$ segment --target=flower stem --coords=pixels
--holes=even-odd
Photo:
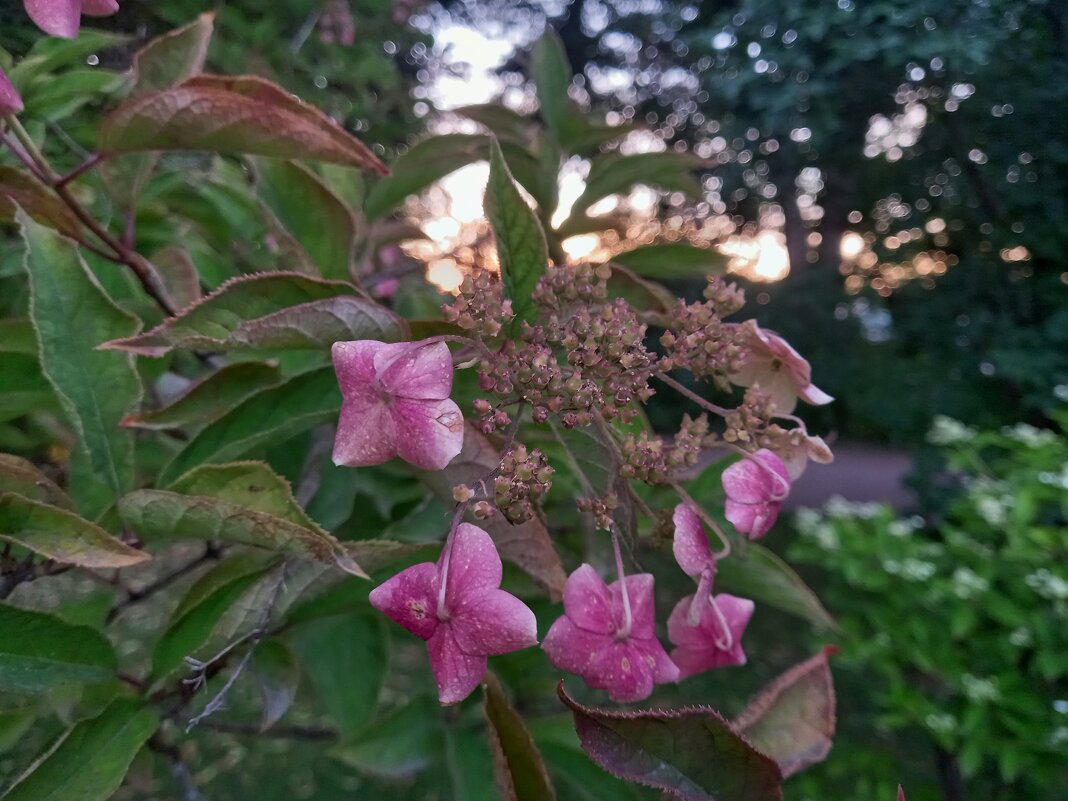
[[[659,372],[654,374],[656,378],[686,397],[706,410],[724,418],[731,410],[716,405],[706,400],[699,395],[664,372]]]
[[[733,647],[733,637],[726,619],[713,596],[709,593],[708,601],[713,611],[717,618],[723,633],[723,638],[715,637],[717,647],[723,650],[728,650]]]
[[[616,634],[622,639],[629,638],[632,627],[632,613],[618,534],[613,528],[612,535],[612,542],[624,612],[624,622],[623,629]]]

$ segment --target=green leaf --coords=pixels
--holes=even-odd
[[[815,594],[796,573],[793,569],[771,551],[756,543],[748,543],[744,551],[735,553],[731,559],[721,561],[717,566],[717,589],[768,604],[781,610],[808,620],[818,628],[827,629],[837,628],[837,624]]]
[[[355,287],[345,282],[327,281],[296,273],[257,273],[232,279],[194,305],[145,334],[108,341],[104,347],[154,357],[162,356],[173,350],[218,350],[327,348],[337,340],[368,338],[391,341],[404,337],[403,324],[392,311],[361,296]]]
[[[0,454],[0,493],[12,492],[33,500],[68,509],[73,509],[73,502],[60,487],[32,463],[20,457],[8,454]]]
[[[199,275],[195,264],[190,256],[183,248],[176,246],[168,246],[154,253],[151,260],[168,294],[177,309],[185,309],[201,300],[202,294]]]
[[[149,42],[134,55],[132,62],[133,84],[130,97],[139,96],[168,88],[198,74],[203,70],[214,27],[215,12],[207,12],[199,15],[193,22],[157,37]]]
[[[760,692],[747,706],[733,724],[752,745],[775,760],[785,778],[825,759],[831,748],[835,730],[835,696],[828,658],[836,649],[827,647],[818,654],[784,673]]]
[[[533,127],[531,121],[522,115],[503,105],[496,103],[463,106],[452,111],[454,113],[467,118],[482,125],[499,140],[508,140],[524,146],[530,144]]]
[[[0,422],[17,419],[38,412],[56,413],[60,411],[59,401],[52,386],[42,373],[41,366],[36,355],[15,353],[4,355],[0,362]]]
[[[583,212],[599,200],[611,195],[627,193],[635,185],[647,185],[667,191],[679,191],[691,197],[700,197],[701,186],[691,173],[705,165],[704,161],[690,154],[666,151],[623,155],[613,153],[595,157],[591,162],[591,166],[585,189],[573,206],[572,214]]]
[[[136,413],[125,417],[120,424],[125,427],[158,430],[168,430],[189,426],[200,428],[222,416],[259,391],[280,384],[283,379],[275,364],[256,362],[240,362],[235,364],[224,366],[193,385],[182,395],[161,409]]]
[[[113,702],[97,717],[78,723],[66,732],[20,776],[0,798],[4,801],[106,801],[120,786],[135,756],[160,723],[158,714],[136,699],[121,699]]]
[[[27,249],[25,266],[30,278],[31,298],[30,316],[37,332],[43,371],[55,389],[86,450],[93,471],[116,497],[131,486],[134,478],[134,451],[132,434],[119,428],[119,421],[140,401],[142,393],[141,384],[131,356],[98,350],[99,343],[132,334],[140,324],[113,304],[85,265],[73,243],[19,213],[19,219]]]
[[[176,492],[157,490],[139,490],[125,496],[119,501],[119,513],[125,524],[145,540],[215,540],[252,546],[279,553],[297,555],[327,564],[335,565],[354,575],[367,577],[348,550],[327,533],[214,497],[182,495]]]
[[[0,320],[0,353],[19,354],[36,356],[38,352],[38,347],[32,322],[27,318],[14,317]]]
[[[566,692],[561,681],[558,690],[561,699],[572,711],[582,747],[594,762],[609,773],[634,782],[666,791],[672,797],[690,801],[782,801],[781,775],[774,761],[751,747],[716,711],[706,707],[690,707],[679,710],[645,710],[629,712],[591,708],[577,703]]]
[[[556,793],[541,756],[523,720],[508,700],[496,676],[491,672],[486,674],[483,684],[484,694],[483,710],[487,721],[489,738],[494,757],[495,774],[497,785],[502,797],[519,801],[550,801],[556,798]]]
[[[261,641],[254,654],[253,665],[262,705],[262,711],[259,728],[261,732],[266,731],[283,717],[295,700],[300,678],[300,665],[295,654],[284,641],[276,638]]]
[[[485,198],[485,209],[495,236],[505,292],[512,301],[515,318],[512,324],[514,329],[521,321],[533,318],[535,310],[531,296],[547,265],[548,255],[544,233],[536,215],[519,193],[496,140],[491,143],[490,172]]]
[[[67,66],[84,64],[87,57],[128,41],[130,37],[98,30],[83,29],[76,39],[68,40],[55,37],[40,37],[29,52],[8,75],[15,86],[21,89],[27,88],[34,79],[40,76],[47,80],[51,79],[47,74]]]
[[[199,74],[177,86],[130,99],[110,113],[101,124],[99,139],[100,150],[113,152],[195,150],[323,161],[368,169],[385,175],[388,171],[370,149],[312,106],[305,104],[281,87],[267,80],[251,76],[231,77]]]
[[[301,662],[324,711],[332,718],[343,732],[354,732],[373,719],[389,664],[389,640],[384,619],[375,612],[327,616],[306,622],[294,628],[290,636],[301,657]]]
[[[290,233],[306,252],[324,278],[339,280],[353,280],[352,269],[357,233],[354,215],[347,205],[319,178],[304,166],[290,161],[259,158],[252,161],[257,178],[256,187],[258,194],[285,230]]]
[[[364,207],[364,214],[370,222],[380,219],[399,206],[408,196],[420,193],[437,181],[460,168],[484,159],[486,154],[487,137],[483,135],[463,134],[446,134],[425,139],[415,144],[392,164],[390,175],[377,182],[371,190]]]
[[[7,692],[41,692],[65,685],[105,681],[112,677],[117,663],[111,645],[103,635],[93,628],[69,624],[54,616],[0,603],[0,690]]]
[[[238,628],[236,624],[224,628],[222,624],[225,618],[265,580],[273,580],[277,565],[267,562],[261,554],[241,554],[218,563],[193,584],[178,606],[153,650],[151,677],[156,684],[166,678],[182,665],[186,657],[192,657],[207,645],[229,636]],[[235,611],[235,616],[241,623],[246,620],[245,610]]]
[[[78,236],[82,227],[77,218],[57,195],[32,176],[29,172],[9,166],[0,165],[0,220],[7,222],[16,220],[16,209],[20,207],[34,220],[69,236]]]
[[[280,518],[307,528],[321,531],[320,527],[303,510],[294,496],[290,484],[263,462],[248,461],[217,465],[203,465],[190,471],[174,482],[170,489],[181,494],[212,497]]]
[[[490,534],[501,556],[519,567],[543,586],[554,600],[561,599],[566,574],[548,531],[540,519],[535,518],[520,525],[512,525],[498,515],[486,520],[470,520]],[[499,465],[501,456],[496,447],[471,425],[466,425],[463,449],[444,470],[420,473],[420,479],[443,501],[453,503],[452,488],[459,483],[474,485]]]
[[[572,72],[562,40],[554,30],[547,28],[545,32],[535,43],[531,51],[529,73],[535,84],[541,115],[547,126],[556,136],[558,140],[562,142],[567,117],[572,105],[568,92],[572,76]]]
[[[427,696],[418,696],[405,706],[377,720],[353,735],[333,750],[331,754],[347,765],[371,776],[394,780],[411,776],[434,762],[440,753],[441,739],[438,723],[439,713],[437,703]]]
[[[726,270],[727,258],[718,251],[711,248],[703,248],[683,243],[665,243],[645,246],[614,255],[610,261],[624,266],[638,274],[659,280],[686,279],[700,278],[713,273],[721,273]]]
[[[133,548],[108,534],[105,530],[69,511],[13,494],[0,494],[0,540],[13,543],[62,564],[71,564],[89,568],[119,568],[139,563],[149,559],[149,554]]]
[[[163,470],[158,481],[162,485],[167,485],[192,468],[207,462],[225,462],[239,458],[258,448],[283,441],[299,433],[336,417],[341,405],[341,395],[333,367],[323,367],[292,376],[280,385],[265,389],[251,396],[196,434]]]

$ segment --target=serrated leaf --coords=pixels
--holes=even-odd
[[[25,264],[30,279],[31,297],[30,316],[36,329],[43,372],[52,384],[87,453],[92,470],[116,497],[132,485],[134,474],[133,434],[118,427],[119,421],[139,403],[143,390],[131,356],[97,350],[99,343],[130,335],[139,328],[139,322],[114,304],[85,265],[73,243],[20,213],[19,219],[27,249]]]
[[[731,559],[721,561],[718,565],[716,582],[718,590],[750,598],[806,619],[819,628],[833,629],[838,627],[835,620],[823,606],[819,599],[794,570],[771,551],[756,543],[749,543],[743,552],[735,553]]]
[[[627,193],[635,185],[647,185],[666,191],[679,191],[691,197],[699,197],[701,193],[700,184],[691,173],[705,165],[704,161],[690,154],[666,151],[623,155],[613,153],[595,157],[591,162],[591,167],[584,191],[574,204],[572,213],[576,214],[584,211],[599,200],[611,195]]]
[[[775,760],[785,778],[825,759],[831,748],[835,730],[835,696],[828,658],[836,649],[824,648],[819,654],[792,668],[768,685],[748,705],[733,724],[755,747]]]
[[[45,503],[66,509],[73,509],[73,503],[67,494],[53,481],[31,462],[20,457],[9,454],[0,454],[0,493],[12,492],[38,502]]]
[[[341,405],[341,395],[333,368],[323,367],[289,377],[284,383],[257,392],[196,434],[162,471],[159,480],[160,485],[167,485],[192,468],[207,462],[226,462],[239,458],[254,450],[286,439],[336,417]]]
[[[140,700],[122,699],[113,702],[97,717],[80,722],[60,736],[0,798],[4,801],[106,801],[121,784],[134,757],[159,725],[159,715]]]
[[[154,38],[135,53],[132,60],[133,80],[131,98],[168,88],[198,74],[203,70],[214,27],[215,12],[201,13],[193,22]]]
[[[283,717],[295,700],[300,678],[300,666],[296,656],[285,642],[276,638],[263,640],[257,647],[253,660],[253,666],[257,681],[262,707],[259,731],[266,731]]]
[[[55,229],[68,236],[77,237],[82,227],[76,216],[58,196],[26,171],[9,166],[0,165],[0,220],[7,222],[15,220],[17,208],[21,208],[33,219],[39,223]]]
[[[554,600],[562,598],[563,586],[566,581],[566,574],[547,529],[540,519],[536,518],[514,527],[499,515],[483,521],[472,519],[471,521],[489,533],[503,558],[517,565],[542,585]],[[464,443],[461,451],[444,470],[421,473],[420,478],[440,499],[452,503],[452,487],[463,482],[473,486],[496,468],[500,461],[500,453],[487,438],[469,424],[465,429]]]
[[[485,196],[485,207],[496,241],[505,293],[512,301],[515,318],[512,323],[513,328],[533,317],[535,310],[531,295],[547,266],[548,256],[545,236],[537,217],[518,191],[498,144],[493,140],[490,147],[490,173]]]
[[[663,790],[685,801],[782,801],[781,774],[774,761],[753,748],[713,708],[693,707],[676,710],[646,710],[631,712],[599,709],[583,706],[569,696],[561,681],[558,690],[562,700],[572,711],[582,747],[594,762],[609,773],[634,782]]]
[[[151,261],[176,308],[184,309],[200,301],[202,297],[200,278],[195,264],[189,255],[183,248],[176,246],[169,246],[153,254]]]
[[[374,613],[354,613],[320,618],[303,623],[293,629],[290,637],[301,656],[302,665],[321,703],[322,708],[344,733],[356,731],[373,719],[379,697],[389,666],[389,638],[383,617]]]
[[[184,660],[195,655],[210,642],[227,614],[253,592],[256,586],[276,570],[277,566],[260,554],[241,554],[219,563],[197,580],[190,588],[171,617],[153,650],[151,677],[157,684],[182,666]],[[237,616],[244,618],[243,612]]]
[[[364,213],[369,221],[378,220],[399,206],[408,196],[420,193],[442,178],[460,168],[485,158],[488,139],[485,135],[461,134],[445,134],[425,139],[415,144],[395,161],[391,167],[390,175],[380,180],[372,187],[364,206]]]
[[[71,564],[89,568],[121,568],[148,560],[150,555],[131,547],[111,536],[105,530],[69,511],[13,494],[0,494],[0,540],[13,543],[62,564]]]
[[[511,801],[551,801],[556,798],[556,793],[540,753],[522,719],[508,700],[499,681],[493,673],[488,672],[483,682],[484,697],[483,709],[487,722],[488,735],[493,753],[496,782],[502,797]]]
[[[360,296],[356,287],[344,282],[321,280],[300,273],[254,273],[232,279],[197,303],[144,334],[108,341],[104,347],[154,357],[162,356],[173,350],[218,350],[268,348],[328,348],[338,337],[395,340],[403,335],[403,325],[392,311]],[[315,302],[333,301],[323,306]]]
[[[237,504],[206,496],[192,496],[164,490],[139,490],[124,496],[119,503],[119,513],[125,524],[146,540],[215,540],[252,546],[278,553],[298,555],[326,564],[336,565],[349,573],[366,577],[364,572],[337,540],[324,532]]]
[[[257,362],[240,362],[235,364],[224,366],[193,385],[182,395],[161,409],[136,413],[125,417],[120,424],[125,427],[155,430],[167,430],[188,426],[202,427],[215,420],[261,390],[280,384],[283,379],[276,365]]]
[[[128,100],[109,114],[101,125],[99,138],[100,150],[119,152],[154,150],[203,150],[221,153],[257,155],[323,161],[368,169],[386,175],[387,169],[370,149],[323,114],[272,82],[253,76],[231,77],[199,74],[177,86]]]
[[[436,703],[427,696],[418,696],[406,705],[384,716],[357,732],[331,751],[332,755],[347,765],[372,776],[395,780],[410,776],[423,769],[439,756],[441,739],[437,724],[439,711]]]
[[[256,185],[257,193],[280,224],[306,252],[322,277],[338,280],[353,280],[352,267],[357,235],[355,218],[348,206],[319,178],[304,166],[290,161],[259,158],[252,161],[257,178]]]
[[[282,519],[311,529],[321,531],[320,527],[303,510],[294,496],[290,484],[263,462],[247,461],[216,465],[203,465],[183,475],[168,488],[181,494],[213,497]]]
[[[554,30],[547,28],[545,32],[535,43],[531,51],[529,73],[534,82],[541,116],[547,126],[561,141],[565,125],[565,119],[572,103],[568,94],[572,72],[562,40]]]
[[[112,676],[116,667],[116,657],[108,640],[95,629],[85,626],[73,625],[49,614],[22,609],[8,604],[0,604],[0,690],[7,692],[35,693],[66,685],[104,681]]]
[[[638,274],[659,280],[686,279],[700,278],[710,274],[717,274],[725,271],[728,259],[720,252],[711,248],[698,247],[684,243],[663,243],[641,247],[612,256],[611,261],[624,266]]]

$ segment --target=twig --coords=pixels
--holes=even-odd
[[[148,745],[151,750],[165,757],[171,764],[171,773],[181,788],[182,796],[182,801],[205,801],[189,768],[184,761],[178,748],[163,741],[157,732],[148,740]]]
[[[204,721],[201,725],[206,728],[219,732],[269,738],[311,740],[315,741],[324,740],[336,740],[340,736],[338,731],[329,727],[299,726],[294,725],[286,726],[274,726],[262,731],[258,724],[245,723],[228,721]]]
[[[129,607],[141,602],[163,589],[207,562],[218,559],[222,552],[220,548],[212,543],[209,543],[202,554],[191,561],[160,577],[146,586],[139,589],[128,589],[126,598],[111,609],[106,618],[107,623],[112,622],[115,618]]]
[[[95,167],[107,157],[103,154],[99,153],[92,153],[78,166],[66,174],[60,177],[55,180],[55,188],[63,187]]]
[[[729,410],[711,403],[676,380],[669,375],[663,372],[659,372],[654,374],[658,379],[703,408],[717,415],[723,417],[729,414]]]

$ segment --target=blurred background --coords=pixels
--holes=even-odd
[[[697,267],[732,272],[746,288],[750,311],[812,361],[814,383],[837,398],[829,407],[802,410],[812,432],[824,435],[838,454],[835,465],[811,468],[795,491],[796,531],[781,530],[771,545],[801,568],[841,626],[838,641],[840,736],[829,760],[788,784],[790,799],[891,799],[900,780],[911,799],[1064,799],[1068,750],[1068,583],[1065,578],[1068,451],[1062,430],[1068,399],[1068,47],[1068,5],[1058,0],[530,0],[273,0],[218,2],[211,71],[264,74],[331,115],[371,145],[402,176],[421,167],[434,175],[402,186],[412,192],[377,243],[379,290],[411,316],[431,316],[472,265],[493,264],[492,239],[481,208],[488,168],[464,138],[491,131],[541,157],[544,126],[565,131],[558,185],[530,192],[558,241],[554,259],[599,260],[649,244],[678,244],[678,259],[703,251]],[[130,34],[132,44],[87,55],[84,69],[125,66],[135,45],[206,10],[197,0],[126,0],[106,28]],[[531,77],[547,69],[534,44],[548,26],[558,33],[569,74],[559,74],[571,102],[548,109]],[[16,2],[0,10],[0,46],[23,54],[37,37]],[[769,612],[754,635],[773,648],[808,648],[815,640]],[[664,267],[643,266],[683,296],[698,298],[703,284],[664,256]],[[344,781],[324,774],[309,798],[349,798]],[[630,178],[617,179],[621,157],[675,153],[650,159]],[[214,246],[207,227],[190,242],[195,257],[210,261]],[[239,788],[207,784],[214,797],[243,797]],[[688,407],[660,406],[664,429]],[[429,136],[445,137],[440,151],[416,155]],[[70,115],[73,95],[46,99]],[[228,214],[223,198],[206,216]],[[271,753],[292,747],[271,740]]]

